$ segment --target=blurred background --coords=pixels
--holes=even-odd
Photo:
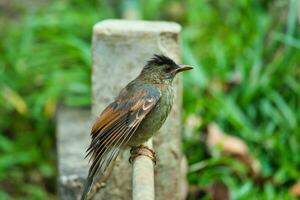
[[[217,191],[223,193],[224,200],[229,191],[232,199],[296,199],[300,194],[300,99],[300,40],[299,35],[298,0],[150,0],[119,0],[107,1],[95,0],[91,1],[77,0],[29,0],[25,1],[11,0],[0,0],[0,7],[0,147],[0,199],[56,199],[56,178],[55,111],[59,104],[80,107],[89,107],[91,102],[91,54],[90,50],[92,28],[95,23],[106,18],[118,18],[134,16],[148,20],[161,20],[176,21],[183,26],[181,41],[184,63],[198,67],[191,73],[186,73],[184,77],[183,147],[189,163],[189,199],[213,199]]]

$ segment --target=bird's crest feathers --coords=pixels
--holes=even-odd
[[[146,63],[149,65],[154,65],[152,64],[157,65],[176,65],[176,64],[173,60],[166,56],[162,55],[154,54],[154,56]]]

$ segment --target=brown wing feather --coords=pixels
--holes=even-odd
[[[114,112],[112,108],[112,107],[115,102],[112,104],[104,110],[100,116],[96,121],[93,126],[91,132],[91,134],[97,134],[102,127],[105,126],[110,123],[111,124],[115,122],[115,120],[117,120],[120,115],[124,114],[124,110],[123,112],[119,111],[120,112]]]

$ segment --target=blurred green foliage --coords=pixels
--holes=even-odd
[[[297,0],[256,1],[246,0],[226,1],[190,0],[184,1],[164,0],[141,0],[137,5],[139,15],[142,19],[153,20],[170,20],[179,22],[183,26],[182,41],[184,62],[198,67],[191,73],[187,73],[184,79],[185,86],[184,95],[184,118],[188,119],[192,115],[200,119],[198,124],[193,127],[186,126],[184,133],[184,148],[190,164],[201,162],[206,163],[206,167],[199,171],[189,173],[188,177],[190,184],[205,187],[218,180],[223,181],[230,189],[233,199],[291,199],[287,190],[300,178],[300,108],[299,104],[300,98],[300,42],[297,18]],[[60,102],[72,106],[90,106],[90,83],[91,65],[90,50],[92,26],[98,21],[107,18],[120,17],[123,4],[118,1],[108,1],[58,0],[56,1],[33,1],[20,3],[20,1],[5,1],[1,3],[0,30],[0,108],[0,199],[55,199],[56,158],[55,143],[55,110]],[[205,127],[212,121],[218,123],[226,132],[241,138],[247,143],[251,152],[262,164],[262,181],[258,182],[249,175],[242,164],[228,157],[212,157],[208,154],[201,141],[201,137],[205,132]]]

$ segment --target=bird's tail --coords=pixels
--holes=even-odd
[[[81,200],[87,200],[88,193],[89,193],[92,187],[93,179],[92,177],[87,177],[84,188],[81,198]]]

